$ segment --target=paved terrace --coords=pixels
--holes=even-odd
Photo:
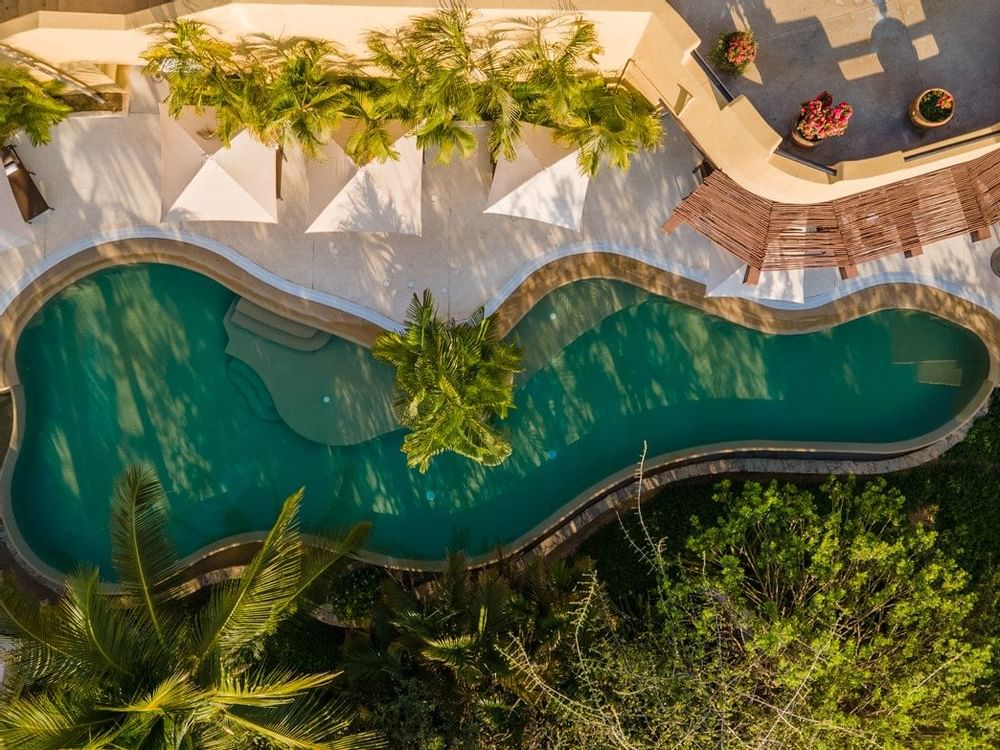
[[[775,130],[786,134],[801,102],[824,90],[856,107],[848,135],[833,139],[805,152],[811,158],[829,164],[913,148],[1000,122],[1000,54],[1000,5],[994,0],[668,0],[703,40],[699,50],[706,58],[719,32],[742,28],[752,28],[761,45],[757,61],[743,77],[722,76],[727,86],[735,95],[746,95]],[[933,86],[945,87],[956,96],[956,115],[948,126],[924,132],[910,125],[906,111],[915,94]]]
[[[160,224],[160,132],[157,111],[158,95],[141,76],[135,76],[130,116],[75,117],[56,127],[53,144],[36,150],[23,143],[19,151],[55,209],[34,222],[35,244],[8,251],[0,268],[0,309],[30,283],[31,278],[69,255],[104,240],[130,236],[171,236],[205,246],[238,262],[274,286],[364,315],[383,326],[402,321],[412,293],[432,288],[446,313],[462,318],[482,304],[492,311],[530,273],[555,258],[594,250],[616,252],[709,285],[715,295],[764,300],[772,306],[799,308],[815,306],[865,287],[887,282],[922,282],[962,296],[1000,314],[1000,280],[991,273],[988,260],[997,241],[973,245],[966,236],[933,244],[918,259],[888,258],[861,266],[857,278],[842,282],[834,268],[803,272],[765,272],[756,287],[742,284],[742,264],[687,227],[665,236],[659,224],[697,184],[692,171],[701,158],[670,120],[665,151],[640,155],[628,173],[607,169],[589,186],[581,233],[526,220],[483,214],[488,187],[474,159],[423,168],[423,237],[365,234],[306,234],[305,159],[293,151],[286,166],[278,224],[203,222]]]

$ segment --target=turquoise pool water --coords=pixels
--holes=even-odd
[[[440,457],[425,476],[406,469],[399,429],[348,447],[332,447],[303,439],[277,418],[253,372],[228,358],[223,318],[235,296],[204,276],[169,266],[143,265],[102,271],[65,289],[36,316],[18,341],[17,360],[26,402],[26,429],[13,480],[12,507],[22,536],[40,558],[61,571],[85,561],[109,568],[108,509],[113,480],[129,462],[151,462],[170,493],[172,534],[185,554],[229,535],[269,527],[284,496],[305,485],[305,527],[318,530],[370,518],[374,523],[370,549],[399,557],[438,560],[450,549],[481,553],[523,534],[596,482],[635,463],[645,439],[652,455],[735,440],[887,443],[922,436],[947,422],[973,398],[988,373],[988,354],[976,335],[926,313],[899,311],[879,312],[823,332],[786,336],[763,335],[616,281],[581,281],[553,292],[539,303],[511,334],[529,351],[513,414],[506,424],[514,454],[504,466],[488,470],[456,456]],[[334,337],[314,361],[348,363],[330,378],[330,387],[360,408],[382,409],[392,374],[361,348]],[[294,364],[306,382],[309,359]]]

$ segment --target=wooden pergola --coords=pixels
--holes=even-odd
[[[683,200],[662,228],[669,233],[684,222],[747,264],[744,283],[757,283],[762,271],[828,268],[838,268],[843,279],[854,277],[860,264],[898,253],[911,257],[921,254],[925,244],[968,233],[975,242],[990,238],[990,226],[1000,220],[1000,149],[972,161],[830,202],[802,205],[770,201],[745,190],[720,171],[712,171],[692,194]]]

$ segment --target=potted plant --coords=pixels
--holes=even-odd
[[[742,75],[754,61],[758,50],[758,44],[753,33],[747,30],[741,30],[729,33],[724,32],[719,35],[710,53],[710,57],[717,67],[724,72],[735,75]]]
[[[926,129],[940,127],[948,123],[954,115],[954,97],[946,90],[939,88],[932,88],[922,92],[912,102],[909,109],[909,116],[911,121],[915,126]]]
[[[812,148],[819,142],[828,138],[844,135],[853,114],[853,108],[844,101],[834,106],[832,96],[825,91],[802,104],[799,115],[792,126],[791,137],[794,142],[803,147]]]

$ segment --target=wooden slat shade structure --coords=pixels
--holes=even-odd
[[[894,254],[919,255],[926,244],[968,233],[977,241],[990,237],[990,225],[1000,220],[1000,150],[979,159],[829,202],[801,205],[770,201],[747,191],[719,170],[709,174],[698,188],[679,205],[663,228],[668,232],[684,222],[748,265],[745,282],[756,283],[762,271],[837,268],[845,279],[855,275],[857,265]]]

